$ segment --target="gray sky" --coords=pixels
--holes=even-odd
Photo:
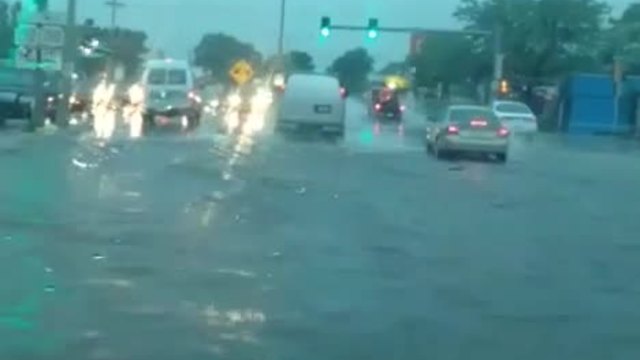
[[[358,46],[366,46],[375,57],[379,67],[390,61],[403,59],[408,51],[408,35],[384,34],[374,42],[366,41],[363,33],[334,32],[330,38],[320,42],[318,33],[320,18],[324,15],[331,16],[334,24],[358,24],[365,25],[369,17],[378,17],[381,26],[416,26],[432,28],[456,28],[460,26],[451,15],[460,0],[287,0],[287,22],[285,38],[285,48],[307,51],[313,55],[319,66],[324,67],[345,50]],[[145,30],[150,36],[149,47],[160,49],[174,57],[186,58],[189,51],[193,49],[205,32],[225,32],[252,43],[265,55],[273,54],[276,50],[280,0],[121,0],[128,5],[118,13],[118,23],[122,26]],[[110,21],[110,11],[104,4],[106,0],[78,0],[80,20],[91,16],[101,25],[108,25]],[[617,12],[633,0],[608,0]],[[51,0],[53,8],[64,9],[66,0]]]

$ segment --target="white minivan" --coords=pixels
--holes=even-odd
[[[150,60],[145,63],[141,81],[146,93],[145,118],[150,125],[170,125],[177,119],[181,127],[192,128],[199,124],[202,109],[201,100],[195,89],[195,80],[189,63],[182,60],[163,59],[159,60]]]
[[[285,91],[280,104],[276,127],[279,131],[313,129],[342,137],[345,130],[345,106],[344,91],[335,77],[322,74],[293,74],[288,78]]]

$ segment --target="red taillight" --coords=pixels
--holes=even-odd
[[[406,107],[403,105],[400,106],[400,111],[403,112],[406,110]]]
[[[345,88],[343,87],[341,87],[340,90],[340,95],[344,98],[346,98],[347,92]]]
[[[376,103],[374,106],[374,107],[376,111],[380,111],[382,109],[382,105],[380,103]]]
[[[451,135],[455,135],[459,134],[459,128],[457,126],[451,125],[447,127],[447,134]]]
[[[508,137],[510,133],[508,129],[503,127],[499,129],[497,133],[499,137]]]

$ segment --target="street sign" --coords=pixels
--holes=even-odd
[[[65,14],[57,12],[39,12],[41,13],[23,14],[20,19],[19,24],[15,32],[15,36],[14,41],[17,46],[37,47],[62,47],[64,44],[65,34],[64,30],[65,18]]]
[[[27,48],[20,48],[16,53],[16,66],[20,68],[34,68],[38,67],[56,70],[60,70],[62,67],[62,54],[60,50],[56,49],[45,48],[40,50],[40,63],[38,63],[38,51]]]
[[[62,27],[53,25],[55,26],[44,25],[40,27],[37,25],[28,24],[26,25],[20,25],[15,34],[15,43],[19,46],[50,48],[61,48],[64,44],[64,31]]]
[[[229,75],[238,85],[242,85],[249,81],[253,77],[254,73],[252,66],[248,62],[244,60],[240,60],[234,64],[230,70]]]

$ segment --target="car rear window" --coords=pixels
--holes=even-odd
[[[531,110],[524,104],[516,103],[499,103],[501,104],[497,104],[495,108],[497,112],[508,113],[527,114],[531,114]]]
[[[464,127],[471,126],[472,122],[486,122],[486,125],[490,127],[495,127],[500,125],[500,122],[493,112],[489,109],[471,108],[465,108],[461,109],[450,109],[450,121],[457,123]]]

